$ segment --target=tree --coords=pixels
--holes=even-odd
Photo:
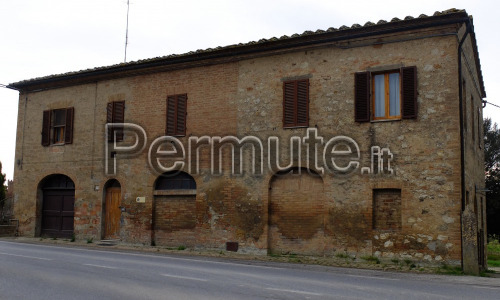
[[[0,208],[3,208],[5,202],[6,194],[6,189],[5,185],[6,175],[2,173],[2,165],[0,161]]]
[[[500,219],[500,130],[496,123],[493,124],[491,119],[487,118],[483,121],[484,131],[485,170],[485,186],[488,191],[486,195],[487,221],[487,226],[488,234],[493,234],[500,235],[500,222],[497,221]]]

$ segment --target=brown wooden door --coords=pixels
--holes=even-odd
[[[121,187],[111,187],[106,190],[105,216],[105,238],[118,238],[120,225],[121,211],[120,207],[121,201]]]
[[[48,189],[43,191],[42,219],[41,234],[42,236],[61,237],[72,237],[74,226],[74,199],[75,191],[70,189],[64,190],[52,189]]]

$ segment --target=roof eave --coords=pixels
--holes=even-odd
[[[375,25],[370,25],[341,30],[318,33],[305,34],[290,38],[267,40],[240,45],[223,47],[215,50],[192,52],[185,54],[133,62],[94,69],[17,82],[8,85],[8,87],[23,92],[51,89],[117,78],[164,71],[174,69],[179,69],[244,59],[255,53],[263,54],[286,49],[293,49],[308,45],[319,44],[384,34],[452,24],[465,22],[469,17],[465,11],[436,16],[391,22]],[[483,92],[485,94],[481,75],[479,75]],[[477,58],[477,47],[475,48]]]

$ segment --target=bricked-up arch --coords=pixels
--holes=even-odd
[[[153,243],[157,245],[172,246],[176,247],[180,245],[193,246],[195,242],[196,212],[196,182],[192,176],[184,172],[175,171],[162,174],[155,180],[154,188],[153,211],[151,239]]]
[[[315,172],[309,169],[303,168],[293,168],[286,171],[277,173],[271,178],[269,188],[269,220],[268,251],[271,253],[289,253],[321,255],[324,251],[325,201],[323,183],[322,178]]]
[[[42,191],[41,196],[41,216],[40,235],[42,236],[59,237],[72,237],[74,230],[74,212],[75,186],[73,181],[68,176],[60,174],[53,174],[42,179],[39,185],[39,189]]]

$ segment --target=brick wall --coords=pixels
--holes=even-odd
[[[401,230],[402,226],[401,209],[401,190],[397,189],[377,189],[373,191],[373,228],[376,230],[389,230],[396,231]]]
[[[326,205],[323,193],[323,180],[317,175],[312,175],[308,174],[306,169],[302,169],[303,174],[276,175],[271,181],[269,195],[269,251],[275,253],[281,254],[282,253],[322,254],[324,241],[324,233],[326,210]]]

